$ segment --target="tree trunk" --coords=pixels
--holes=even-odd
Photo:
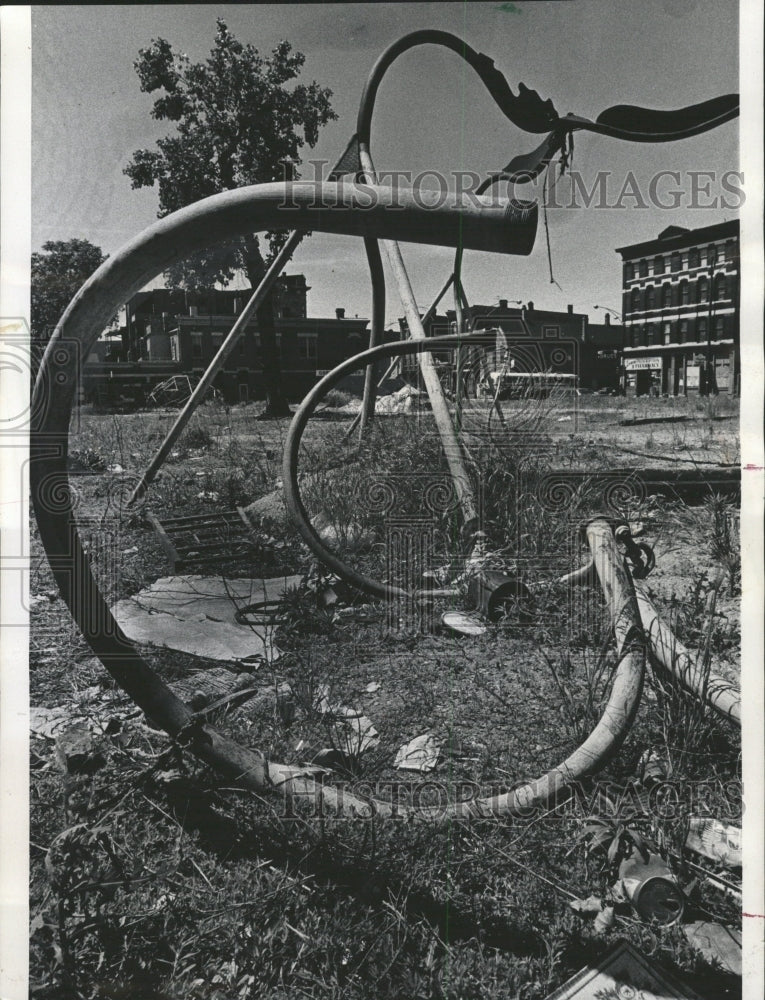
[[[263,379],[266,397],[266,408],[257,419],[271,419],[287,417],[291,415],[284,389],[281,364],[281,359],[276,337],[275,318],[276,291],[273,287],[256,313],[258,330],[260,338]],[[249,255],[252,259],[247,261],[246,270],[248,279],[253,290],[258,286],[266,270],[264,262],[259,252],[248,246]]]
[[[260,336],[263,377],[266,394],[266,407],[259,419],[265,419],[286,417],[291,415],[284,389],[279,348],[277,343],[274,316],[275,296],[272,291],[265,299],[257,314],[258,329]]]

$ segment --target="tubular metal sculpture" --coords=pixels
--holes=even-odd
[[[363,237],[372,278],[373,298],[370,350],[341,365],[310,392],[292,422],[285,451],[284,474],[286,504],[307,544],[325,563],[358,586],[384,599],[396,595],[396,589],[358,574],[325,546],[310,524],[300,497],[297,458],[301,435],[316,403],[346,372],[364,366],[367,373],[361,424],[368,422],[373,406],[373,361],[407,354],[418,356],[467,527],[476,527],[476,509],[459,444],[428,354],[432,348],[486,343],[479,337],[448,337],[426,340],[396,240],[451,247],[456,251],[455,269],[443,291],[453,284],[459,297],[461,255],[464,248],[518,255],[532,252],[537,224],[537,206],[453,197],[444,202],[423,192],[417,198],[376,185],[370,146],[371,115],[381,79],[397,56],[419,44],[437,44],[456,53],[475,69],[507,119],[529,133],[548,133],[536,150],[519,156],[486,181],[530,179],[541,173],[558,153],[566,155],[574,131],[590,131],[633,142],[665,142],[692,136],[730,121],[738,112],[738,98],[734,94],[675,111],[657,111],[627,106],[610,107],[594,121],[573,115],[559,116],[551,103],[522,85],[515,95],[492,61],[446,31],[417,31],[394,43],[376,62],[362,96],[357,131],[328,183],[264,184],[216,195],[160,220],[109,259],[80,290],[64,314],[46,350],[34,391],[31,444],[33,501],[41,539],[62,596],[88,642],[115,680],[169,735],[229,777],[258,792],[279,786],[286,795],[316,799],[345,815],[401,813],[389,804],[342,797],[301,770],[269,762],[263,754],[238,746],[209,726],[166,686],[121,631],[95,581],[89,559],[78,536],[67,476],[68,429],[74,400],[79,357],[85,357],[115,311],[129,297],[181,257],[216,241],[263,230],[288,229],[294,232],[229,335],[148,470],[136,484],[131,500],[140,498],[256,308],[307,230]],[[614,627],[620,660],[604,716],[584,744],[561,765],[512,794],[462,804],[439,814],[445,818],[515,812],[550,800],[569,783],[598,770],[618,748],[635,716],[642,686],[646,649],[635,591],[609,521],[597,518],[586,531]],[[413,335],[411,341],[379,347],[386,304],[378,241],[384,241]],[[347,173],[365,182],[335,183]]]

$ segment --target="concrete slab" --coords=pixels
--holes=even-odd
[[[238,624],[235,619],[236,610],[248,604],[278,599],[287,588],[298,585],[302,577],[296,575],[262,580],[250,579],[226,580],[219,577],[189,576],[163,577],[135,595],[114,605],[112,612],[128,638],[137,643],[173,649],[222,662],[232,662],[260,656],[274,661],[279,655],[273,641],[274,627],[269,625],[252,627]]]

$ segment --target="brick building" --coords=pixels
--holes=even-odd
[[[121,395],[142,401],[159,382],[177,373],[200,377],[209,365],[247,301],[249,291],[211,290],[193,293],[169,289],[159,289],[138,293],[126,305],[125,323],[118,338],[111,337],[107,351],[100,341],[85,364],[85,397],[104,401]],[[368,321],[364,318],[348,318],[340,307],[331,318],[307,317],[307,286],[303,274],[283,276],[278,280],[275,310],[276,339],[281,359],[284,387],[289,400],[300,400],[320,376],[347,358],[364,350],[368,343]],[[215,387],[229,403],[264,397],[265,390],[257,320],[253,318],[215,381]]]
[[[739,285],[740,275],[739,222],[735,220],[691,230],[676,226],[667,227],[656,239],[619,248],[623,263],[623,314],[626,337],[624,352],[625,390],[631,394],[651,393],[674,395],[710,392],[738,393],[740,381],[739,342]]]
[[[498,330],[498,343],[494,358],[489,358],[489,363],[499,363],[499,357],[509,348],[520,366],[529,371],[550,369],[577,375],[580,388],[617,390],[624,333],[622,325],[611,324],[609,315],[603,324],[590,323],[588,314],[576,312],[570,304],[565,311],[538,309],[533,302],[522,304],[500,299],[498,304],[469,306],[463,312],[463,323],[467,330]],[[456,329],[456,315],[454,310],[447,310],[444,315],[435,315],[426,326],[426,336],[453,333]],[[406,320],[399,320],[402,336],[409,336]],[[452,352],[441,352],[440,361],[447,363]]]

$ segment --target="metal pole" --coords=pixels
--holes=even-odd
[[[478,522],[478,508],[473,489],[464,462],[464,456],[460,447],[434,363],[429,353],[422,353],[418,358],[424,382],[430,401],[434,419],[442,444],[466,527]],[[383,246],[396,282],[410,332],[411,340],[426,340],[422,321],[405,267],[398,243],[391,240],[383,240]],[[366,145],[360,144],[361,165],[369,183],[377,183],[373,162]]]
[[[385,322],[385,279],[378,241],[371,237],[365,237],[364,242],[368,260],[373,294],[372,298],[373,306],[368,349],[376,347],[382,338]],[[360,440],[362,438],[367,424],[373,420],[376,400],[376,387],[374,377],[374,364],[366,367],[361,410]]]
[[[443,297],[449,289],[454,279],[454,274],[451,274],[422,319],[423,328],[426,325]],[[390,377],[393,372],[400,363],[400,359],[396,358],[390,364],[377,384],[377,389],[381,388],[386,380]],[[348,438],[358,425],[361,418],[361,410],[354,418],[343,437],[344,440]]]
[[[220,371],[250,320],[271,289],[274,283],[303,238],[304,233],[295,231],[291,233],[287,241],[270,266],[228,334],[208,368],[197,385],[129,498],[127,506],[131,506],[143,496],[180,435],[188,423],[194,411]]]

